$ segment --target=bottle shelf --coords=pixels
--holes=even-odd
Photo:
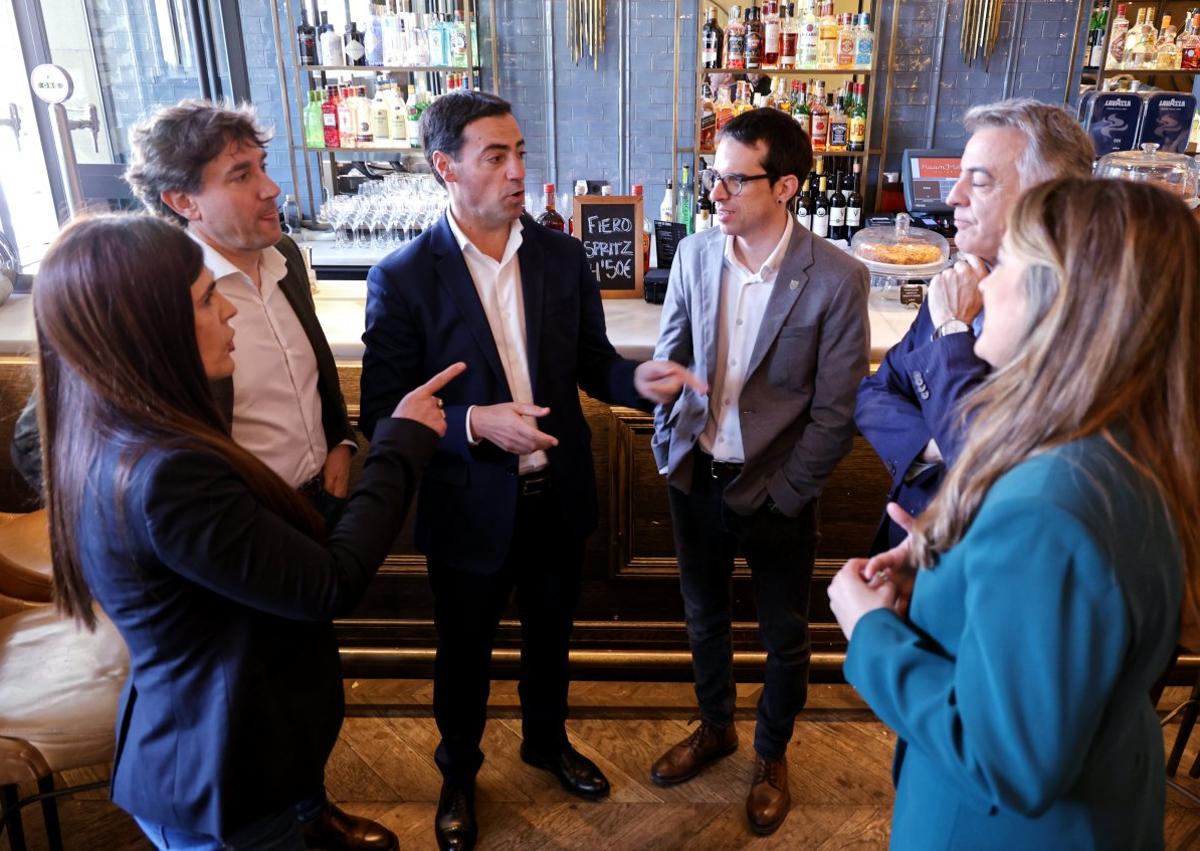
[[[697,68],[698,77],[715,74],[742,74],[751,73],[777,75],[786,77],[819,74],[857,75],[869,76],[872,72],[869,67],[818,66],[820,67],[790,69],[774,68],[758,68],[752,69],[730,68]]]
[[[305,151],[311,153],[357,153],[361,154],[378,153],[410,153],[421,154],[425,151],[421,148],[416,146],[408,147],[371,145],[358,147],[304,147]]]
[[[812,152],[814,157],[844,157],[863,158],[880,154],[879,149],[869,149],[865,151],[845,151],[815,150]],[[715,149],[698,149],[697,156],[708,157],[715,156]]]
[[[470,71],[478,73],[481,69],[480,65],[469,66],[365,66],[353,65],[309,65],[305,64],[299,66],[301,70],[314,73],[323,72],[347,72],[353,74],[403,73],[464,73]]]
[[[1128,68],[1108,66],[1104,69],[1105,76],[1122,74],[1135,75],[1195,75],[1200,74],[1200,69],[1172,69],[1150,68]]]

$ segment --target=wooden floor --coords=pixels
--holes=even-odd
[[[793,808],[782,828],[769,839],[750,836],[742,811],[752,765],[753,708],[758,686],[739,687],[738,729],[742,746],[738,752],[687,784],[662,790],[649,782],[646,770],[660,752],[686,734],[693,701],[689,687],[674,684],[578,683],[572,687],[573,719],[568,727],[575,745],[603,768],[614,786],[610,800],[589,804],[567,795],[549,775],[526,766],[519,760],[520,724],[514,684],[499,682],[493,690],[492,713],[483,747],[487,757],[477,783],[482,849],[723,849],[752,848],[837,849],[886,847],[892,797],[889,767],[894,738],[847,686],[813,686],[789,753]],[[327,770],[328,793],[348,810],[381,821],[398,834],[404,851],[436,848],[432,826],[440,779],[431,756],[438,737],[430,712],[432,686],[428,681],[347,681],[348,716]],[[67,849],[150,849],[133,821],[96,791],[60,803]],[[1200,848],[1200,805],[1169,789],[1166,819],[1167,848]],[[24,812],[30,849],[46,848],[39,810],[33,806]],[[1199,731],[1193,736],[1178,783],[1200,796],[1200,781],[1185,777],[1200,744]],[[1187,697],[1184,689],[1169,689],[1159,707],[1165,711]],[[78,784],[103,776],[103,772],[69,772],[61,781]],[[1170,722],[1163,733],[1168,746],[1174,741],[1176,725]]]

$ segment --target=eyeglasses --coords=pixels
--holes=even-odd
[[[711,192],[714,187],[719,183],[727,194],[731,196],[737,196],[741,194],[745,183],[765,179],[773,179],[774,175],[767,173],[749,176],[738,174],[732,174],[722,175],[714,170],[708,169],[701,173],[704,188]]]

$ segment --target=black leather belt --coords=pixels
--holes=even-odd
[[[519,495],[525,497],[546,494],[551,490],[552,482],[550,475],[544,471],[538,471],[519,477]]]
[[[716,460],[706,453],[697,449],[697,455],[702,464],[707,464],[709,474],[711,478],[726,485],[741,473],[744,464]]]

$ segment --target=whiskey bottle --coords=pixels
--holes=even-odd
[[[544,209],[536,219],[537,223],[552,230],[563,232],[566,230],[565,219],[555,210],[555,184],[547,182],[544,186]]]
[[[700,134],[700,150],[711,150],[715,148],[715,137],[717,129],[717,121],[716,108],[712,96],[711,86],[706,78],[701,87]]]
[[[829,110],[829,117],[827,143],[827,150],[831,151],[842,152],[848,149],[849,124],[847,115],[842,107],[840,98],[832,98],[832,106]]]
[[[721,86],[719,92],[717,100],[714,105],[716,134],[719,134],[723,130],[725,126],[734,116],[734,106],[731,96],[731,92],[732,86]],[[713,148],[708,148],[704,150],[710,150]]]
[[[824,81],[818,80],[815,85],[815,90],[812,94],[810,107],[811,115],[811,142],[813,151],[826,151],[828,143],[829,123],[829,114],[825,104]]]
[[[866,129],[867,115],[865,101],[863,93],[866,84],[860,83],[853,84],[854,92],[849,120],[849,125],[847,147],[847,151],[861,152],[866,150]]]
[[[752,4],[747,11],[745,42],[745,66],[748,70],[762,68],[763,39],[763,29],[758,7]]]
[[[718,25],[716,18],[716,10],[715,6],[709,6],[706,15],[706,19],[703,30],[702,62],[704,68],[722,68],[723,41],[724,33]]]
[[[807,91],[804,83],[795,79],[792,83],[793,94],[792,115],[811,142],[812,129],[811,124],[811,113],[808,103]]]
[[[746,28],[740,18],[740,9],[736,4],[730,7],[728,22],[725,35],[725,63],[727,68],[734,69],[746,69]]]

